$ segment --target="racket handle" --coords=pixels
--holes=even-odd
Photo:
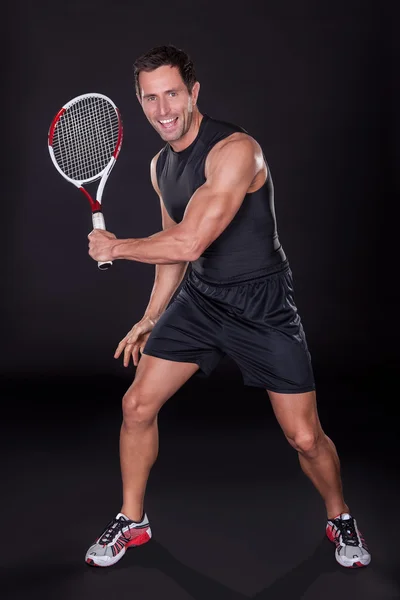
[[[98,211],[94,213],[92,213],[92,218],[93,228],[95,229],[99,229],[106,230],[104,217],[102,212]],[[103,262],[98,262],[98,268],[101,270],[106,270],[112,266],[112,261],[105,261]]]

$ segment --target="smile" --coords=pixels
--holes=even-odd
[[[176,123],[178,119],[178,117],[174,117],[176,118],[165,119],[157,121],[162,125],[163,129],[164,128],[168,129],[173,127]]]

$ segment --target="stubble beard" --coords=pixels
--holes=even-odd
[[[167,132],[162,131],[159,124],[157,119],[157,126],[152,121],[151,123],[156,130],[159,134],[163,141],[170,142],[175,142],[182,138],[189,130],[192,123],[193,117],[193,105],[191,97],[186,111],[182,115],[178,115],[181,122],[180,130],[175,133],[174,137],[169,137]]]

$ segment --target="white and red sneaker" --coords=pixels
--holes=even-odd
[[[365,541],[361,533],[358,529],[356,521],[349,513],[343,513],[332,519],[328,520],[326,527],[326,533],[329,540],[335,543],[336,547],[335,556],[338,563],[345,567],[354,568],[367,566],[372,559]]]
[[[107,567],[113,565],[123,557],[127,548],[141,545],[149,541],[152,535],[146,514],[140,522],[135,522],[131,520],[122,513],[118,513],[116,517],[110,522],[96,541],[88,550],[85,557],[85,562],[92,566]]]

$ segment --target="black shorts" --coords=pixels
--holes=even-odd
[[[282,271],[236,284],[211,284],[191,271],[175,299],[157,322],[147,342],[143,353],[172,361],[197,363],[203,376],[209,375],[223,356],[227,355],[238,365],[243,377],[244,384],[283,393],[300,393],[315,390],[311,359],[301,321],[295,303],[291,268],[287,265]]]

